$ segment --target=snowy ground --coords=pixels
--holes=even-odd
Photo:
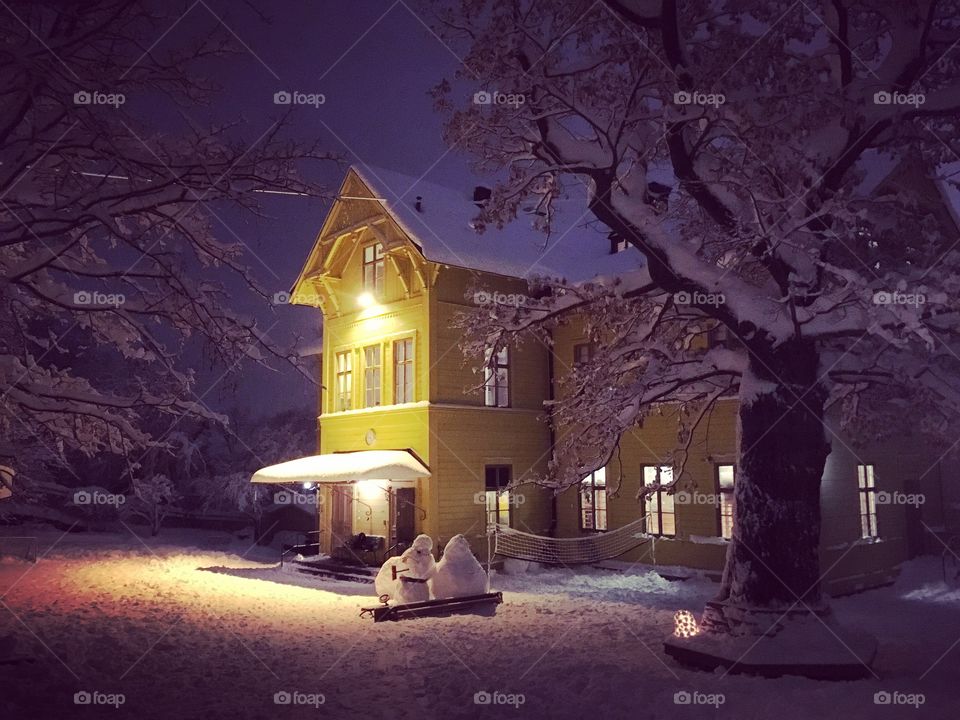
[[[704,579],[670,583],[638,567],[630,572],[553,570],[519,576],[495,576],[493,586],[504,591],[505,601],[493,617],[476,614],[376,624],[358,617],[358,607],[371,602],[372,587],[334,581],[290,580],[290,574],[273,569],[274,553],[251,548],[226,534],[168,531],[155,539],[100,535],[70,536],[41,532],[41,553],[48,552],[36,565],[0,558],[0,638],[13,632],[17,651],[34,661],[0,666],[0,717],[275,718],[324,717],[347,718],[740,718],[955,718],[960,671],[960,593],[939,583],[939,564],[932,559],[911,563],[896,586],[834,601],[841,621],[872,631],[882,639],[876,680],[845,683],[816,682],[795,678],[772,680],[689,671],[674,664],[660,649],[676,608],[699,610],[717,587]],[[878,691],[925,694],[922,707],[875,705]],[[83,691],[124,696],[123,706],[75,706],[74,693]],[[675,705],[676,692],[723,695],[723,705]],[[502,693],[523,705],[476,705],[477,692]],[[296,700],[319,705],[276,705],[276,692],[300,693]]]

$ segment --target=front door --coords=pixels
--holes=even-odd
[[[353,486],[346,484],[336,484],[331,487],[331,555],[336,556],[338,549],[348,545],[353,535]]]
[[[415,488],[409,487],[400,487],[395,490],[394,505],[394,523],[392,543],[402,543],[408,546],[414,539],[416,535],[415,498]]]

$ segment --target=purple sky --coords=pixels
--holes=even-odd
[[[279,114],[272,95],[279,90],[324,94],[326,102],[317,108],[302,105],[293,112],[292,136],[304,140],[319,138],[325,149],[343,154],[348,162],[366,162],[449,185],[469,185],[464,155],[449,151],[441,139],[441,117],[434,112],[427,90],[444,76],[451,77],[459,64],[456,58],[425,26],[426,19],[413,14],[419,9],[403,2],[322,0],[306,3],[280,2],[275,5],[256,3],[267,9],[267,25],[241,3],[219,0],[195,6],[162,42],[175,43],[192,31],[214,21],[212,10],[249,50],[248,54],[217,69],[214,76],[225,88],[213,107],[197,111],[199,118],[216,121],[244,119],[244,139],[255,141]],[[252,250],[249,261],[266,287],[282,292],[292,285],[328,209],[328,204],[309,199],[279,198],[267,204],[273,219],[256,221],[227,213],[222,216],[229,226],[217,229],[224,240],[240,239]],[[228,410],[236,404],[267,410],[289,407],[312,408],[315,392],[292,372],[270,373],[253,368],[245,370],[238,386],[219,384],[203,399],[213,406]],[[237,309],[258,315],[264,329],[277,322],[269,334],[284,343],[296,332],[315,340],[319,335],[319,310],[287,306],[272,309],[238,291]],[[335,190],[343,175],[331,163],[318,178]],[[221,372],[207,373],[197,392],[203,395]]]
[[[196,109],[197,119],[208,122],[243,121],[243,136],[249,143],[260,137],[280,114],[272,96],[279,90],[324,94],[326,102],[317,108],[301,105],[292,112],[291,136],[305,141],[318,139],[326,150],[342,154],[348,163],[367,163],[467,191],[474,185],[464,154],[449,149],[441,139],[441,117],[435,113],[427,91],[444,77],[452,79],[460,61],[426,26],[429,22],[419,5],[407,0],[315,0],[303,2],[253,0],[269,19],[265,22],[244,3],[227,0],[200,1],[158,42],[172,44],[215,22],[223,22],[249,52],[214,69],[213,75],[225,89],[211,108]],[[274,217],[255,221],[226,211],[220,215],[229,226],[217,228],[223,240],[242,240],[251,250],[248,260],[262,283],[273,292],[291,288],[329,207],[328,203],[298,198],[279,198],[268,201],[267,210]],[[264,412],[293,406],[308,411],[315,403],[315,389],[291,371],[275,373],[246,367],[237,383],[216,383],[223,370],[207,371],[197,391],[210,406],[227,411],[237,405]],[[273,308],[239,287],[234,299],[236,310],[255,315],[279,343],[286,344],[299,332],[308,344],[320,338],[320,311],[286,305]],[[330,163],[318,178],[334,192],[344,173]],[[391,188],[403,195],[409,188]],[[955,193],[955,205],[960,207],[960,194]],[[960,171],[956,165],[944,171]]]

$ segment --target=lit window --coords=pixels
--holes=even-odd
[[[379,242],[363,248],[363,289],[378,298],[383,297],[384,283],[384,258],[383,247]]]
[[[365,407],[372,407],[381,405],[381,347],[378,345],[364,347],[364,375]]]
[[[862,538],[878,538],[875,476],[873,464],[861,464],[857,466],[859,491],[861,534]]]
[[[580,529],[602,531],[607,530],[607,496],[606,489],[605,468],[600,468],[583,479],[580,485]]]
[[[497,525],[510,526],[510,492],[505,488],[509,487],[511,470],[510,466],[486,466],[485,471],[485,510],[487,531],[493,531]]]
[[[508,350],[505,346],[497,353],[493,367],[485,364],[485,379],[484,383],[485,395],[485,405],[489,407],[509,407],[510,403],[509,394],[509,355]],[[489,363],[492,351],[488,349],[485,355],[485,363]]]
[[[718,515],[719,533],[722,538],[728,539],[732,538],[732,534],[734,519],[734,495],[735,467],[731,464],[717,464],[716,469],[717,487],[719,499],[718,508]]]
[[[352,351],[340,352],[336,354],[336,381],[335,385],[336,391],[336,411],[343,411],[352,409]]]
[[[394,342],[394,371],[395,391],[394,402],[398,404],[414,402],[414,351],[412,338]]]
[[[646,533],[653,535],[672,536],[676,534],[674,496],[672,490],[657,489],[645,496],[644,503],[644,511],[646,522]],[[669,466],[643,466],[643,480],[645,486],[667,485],[673,481],[673,468]]]

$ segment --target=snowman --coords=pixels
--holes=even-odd
[[[472,553],[469,543],[463,535],[459,534],[452,537],[445,547],[443,556],[437,565],[429,581],[432,596],[437,599],[449,598],[483,594],[488,591],[488,578],[482,567]]]
[[[382,601],[394,601],[400,604],[430,600],[428,581],[435,570],[436,564],[432,554],[433,541],[429,536],[422,534],[417,536],[411,545],[401,556],[388,559],[381,568],[375,580],[376,592]]]

